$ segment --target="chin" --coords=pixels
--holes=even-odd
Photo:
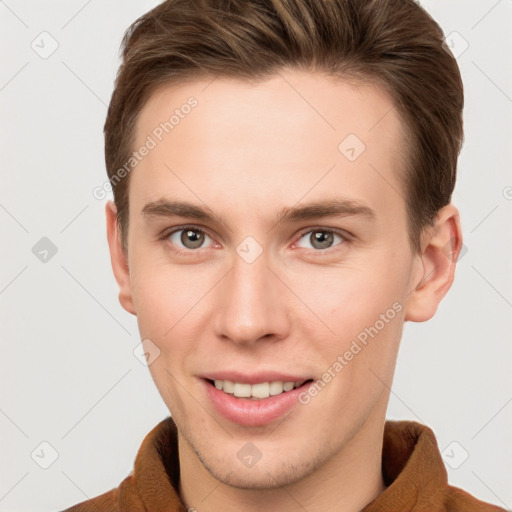
[[[279,463],[253,468],[234,471],[232,467],[212,467],[203,463],[205,467],[215,479],[224,484],[235,488],[249,490],[255,490],[276,489],[296,483],[312,472],[313,468],[309,469],[306,467],[284,467]]]
[[[307,453],[307,448],[301,455],[297,450],[293,450],[293,457],[288,456],[284,459],[273,456],[267,457],[263,456],[251,467],[244,466],[237,456],[238,449],[229,457],[226,450],[222,453],[200,453],[194,449],[196,455],[205,469],[218,481],[226,485],[236,488],[250,490],[276,489],[296,483],[314,472],[324,462],[318,454]]]

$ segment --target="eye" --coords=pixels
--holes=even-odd
[[[346,240],[346,237],[334,230],[319,228],[312,230],[310,230],[302,234],[297,244],[301,247],[309,249],[312,248],[318,251],[327,250],[334,246],[336,238],[340,240],[340,243],[335,245],[339,245]],[[305,247],[299,243],[304,239],[311,245]]]
[[[201,248],[206,239],[212,239],[202,230],[192,226],[183,226],[165,235],[165,238],[170,241],[176,247],[179,253],[181,249],[192,250]]]

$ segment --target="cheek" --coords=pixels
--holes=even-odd
[[[152,378],[163,400],[172,414],[180,415],[180,411],[186,409],[182,394],[185,371],[190,352],[195,345],[189,341],[198,335],[191,322],[194,312],[193,306],[198,300],[197,296],[201,288],[200,284],[196,282],[194,286],[190,286],[191,271],[184,272],[182,267],[173,269],[168,265],[145,259],[143,254],[134,254],[132,258],[134,271],[131,275],[131,290],[137,314],[137,320],[141,339],[150,339],[159,355],[148,367]]]
[[[190,323],[190,316],[195,314],[194,310],[205,297],[212,285],[211,269],[202,269],[197,265],[172,265],[166,262],[145,259],[141,253],[133,256],[133,265],[134,271],[131,275],[131,290],[141,334],[149,337],[153,336],[158,339],[169,339],[179,329],[183,319],[183,324]]]
[[[320,368],[335,374],[331,400],[341,407],[354,407],[353,413],[360,412],[374,402],[383,390],[383,385],[379,378],[390,385],[404,322],[404,299],[407,288],[403,270],[407,263],[378,257],[374,262],[325,271],[320,275],[309,274],[300,291],[307,300],[308,305],[322,322],[322,332],[326,332],[328,336],[319,336],[319,322],[315,321],[309,326],[310,331],[306,337],[315,345],[314,350],[319,356]]]
[[[325,372],[320,379],[330,382],[318,403],[330,403],[329,407],[316,411],[318,420],[331,421],[334,410],[337,418],[365,418],[391,386],[397,354],[401,337],[404,318],[404,309],[400,300],[395,300],[399,295],[398,291],[385,287],[378,286],[375,281],[367,281],[365,286],[350,287],[347,281],[345,288],[338,291],[339,302],[324,304],[329,314],[324,317],[324,321],[336,333],[330,335],[328,343],[312,330],[311,335],[315,342],[315,351],[321,353],[321,369]],[[337,292],[331,289],[325,292],[332,295]]]
[[[406,293],[406,279],[402,277],[403,272],[394,266],[382,264],[378,262],[373,265],[365,265],[324,269],[319,270],[311,269],[306,272],[299,272],[295,275],[288,278],[290,282],[295,283],[293,289],[296,295],[315,313],[317,318],[330,328],[332,336],[337,339],[346,339],[354,336],[361,330],[372,325],[396,303],[402,304]],[[395,318],[395,314],[400,307],[395,307],[388,316]]]

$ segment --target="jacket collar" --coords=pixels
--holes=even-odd
[[[447,475],[434,434],[429,427],[413,421],[395,421],[389,420],[385,423],[382,459],[382,471],[386,490],[366,506],[361,512],[403,512],[412,510],[416,503],[427,503],[436,489],[447,487]],[[180,476],[176,425],[169,416],[162,421],[145,437],[136,457],[132,476],[139,496],[146,510],[151,511],[162,510],[187,511],[178,494],[179,474]]]

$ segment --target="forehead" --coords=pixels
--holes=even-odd
[[[193,190],[218,198],[251,198],[263,205],[285,204],[284,194],[295,203],[307,192],[312,199],[334,188],[358,201],[366,191],[379,203],[379,195],[395,197],[400,186],[398,173],[401,166],[402,149],[402,123],[390,97],[384,90],[370,83],[353,84],[317,73],[290,70],[277,73],[264,81],[252,82],[236,79],[214,78],[161,87],[153,93],[139,115],[135,133],[135,149],[142,147],[151,139],[151,148],[131,175],[130,201],[156,200],[157,196],[174,190],[195,200]]]

